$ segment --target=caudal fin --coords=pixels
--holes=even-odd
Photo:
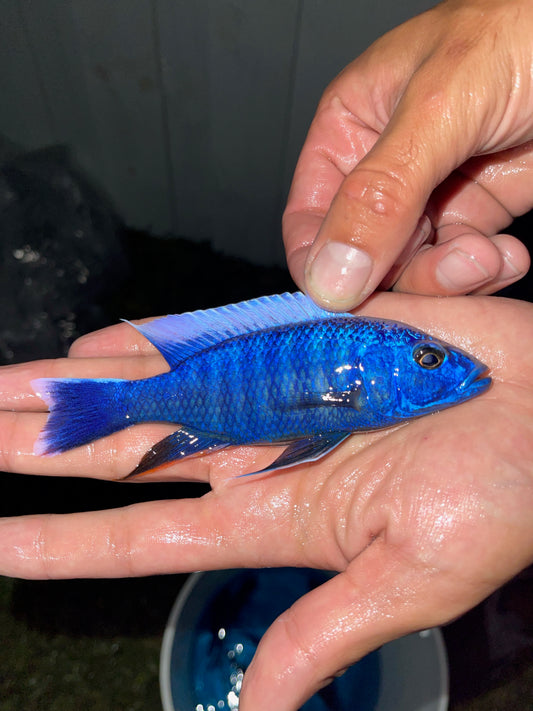
[[[38,379],[31,382],[34,392],[45,401],[50,411],[49,417],[34,446],[34,452],[39,455],[59,453],[88,443],[122,429],[135,423],[128,419],[125,410],[124,398],[127,381],[115,379]]]

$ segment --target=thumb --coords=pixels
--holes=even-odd
[[[304,273],[305,287],[311,297],[324,307],[334,310],[347,310],[354,307],[374,291],[402,255],[415,253],[431,234],[431,223],[423,214],[428,200],[434,188],[470,155],[476,142],[476,136],[466,137],[457,115],[452,122],[448,119],[450,112],[444,98],[438,100],[440,106],[435,106],[435,99],[420,90],[420,80],[413,80],[380,138],[368,153],[342,182],[308,254]]]
[[[339,673],[382,644],[416,630],[430,627],[461,612],[454,595],[452,582],[435,593],[431,574],[426,576],[419,566],[409,566],[389,549],[382,541],[376,540],[346,570],[304,596],[277,619],[262,638],[252,662],[245,673],[239,708],[243,711],[271,711],[294,711],[300,708],[308,698],[332,681]]]
[[[533,13],[528,0],[514,0],[512,16],[505,0],[490,2],[444,2],[383,36],[335,79],[320,104],[297,166],[286,213],[286,240],[289,264],[297,282],[321,305],[334,310],[351,309],[376,289],[393,266],[406,263],[428,234],[427,220],[420,220],[433,189],[472,156],[506,149],[531,139],[531,84],[520,79],[531,75],[531,32]]]

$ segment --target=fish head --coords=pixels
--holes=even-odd
[[[410,338],[406,338],[404,342],[393,349],[391,356],[393,363],[390,386],[391,406],[399,418],[415,417],[443,409],[468,400],[484,392],[490,386],[491,378],[486,376],[487,366],[461,349],[423,334],[415,334]]]
[[[384,426],[444,409],[468,400],[484,392],[490,386],[491,378],[486,376],[487,367],[477,359],[463,350],[399,322],[374,320],[369,322],[372,336],[368,338],[358,366],[360,389],[359,405],[370,428]]]

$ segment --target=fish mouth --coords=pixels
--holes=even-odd
[[[488,369],[484,364],[479,363],[462,383],[461,389],[468,398],[472,397],[483,392],[488,389],[492,382],[492,379],[488,376],[486,376]]]

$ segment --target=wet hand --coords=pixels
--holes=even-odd
[[[38,515],[0,520],[0,574],[32,578],[123,576],[249,566],[307,566],[340,571],[338,576],[304,597],[274,623],[263,640],[246,675],[241,698],[241,709],[292,711],[334,674],[381,644],[410,631],[443,623],[467,610],[533,560],[533,474],[533,365],[533,306],[524,303],[485,297],[442,299],[398,294],[378,294],[365,304],[364,313],[405,321],[468,350],[489,366],[494,381],[491,389],[475,400],[393,429],[354,437],[320,461],[264,476],[237,478],[238,474],[265,466],[274,459],[280,448],[238,448],[180,462],[151,476],[210,482],[212,490],[202,498],[148,502],[117,510],[65,515]],[[71,358],[6,367],[0,370],[0,468],[8,471],[120,479],[132,469],[149,446],[174,428],[163,425],[142,425],[55,457],[35,457],[32,448],[47,415],[28,383],[35,377],[84,376],[145,377],[165,369],[164,361],[145,340],[124,324],[82,338],[72,347]]]
[[[283,223],[288,263],[295,282],[323,307],[339,310],[351,309],[379,287],[424,294],[492,293],[524,276],[530,263],[526,247],[514,237],[501,232],[516,216],[533,208],[533,96],[531,68],[533,61],[533,6],[529,0],[450,0],[402,25],[378,40],[331,83],[321,100],[297,165]]]

